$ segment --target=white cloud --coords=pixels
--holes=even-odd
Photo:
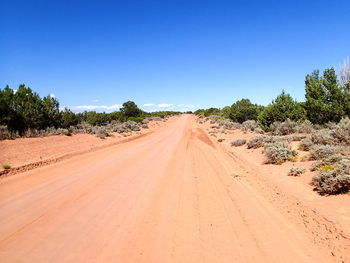
[[[115,104],[110,106],[102,105],[83,105],[75,106],[74,108],[81,110],[96,110],[100,109],[109,110],[116,110],[118,109],[123,105],[119,104]]]
[[[143,104],[143,106],[148,107],[155,105],[151,103],[145,103],[147,104]]]
[[[53,94],[49,94],[49,95],[51,98],[55,98],[57,97]]]
[[[162,104],[158,104],[157,107],[162,108],[167,108],[173,106],[173,104],[169,104],[163,103]]]
[[[100,101],[98,99],[94,99],[93,102],[95,102],[95,103]]]
[[[178,105],[177,106],[177,107],[190,108],[194,108],[197,106],[190,104],[180,104]]]

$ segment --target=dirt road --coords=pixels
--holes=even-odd
[[[197,127],[193,116],[185,115],[150,134],[135,140],[78,156],[64,161],[0,180],[0,262],[182,262],[337,262],[346,261],[348,243],[346,238],[340,238],[328,223],[324,223],[329,233],[314,224],[314,236],[305,230],[305,225],[293,223],[293,217],[286,216],[288,209],[290,214],[298,215],[295,206],[288,206],[290,200],[285,201],[286,206],[284,212],[262,192],[272,190],[261,182],[253,183],[254,173],[246,171],[203,132]],[[309,215],[307,208],[300,207],[308,221],[319,220],[317,215]]]

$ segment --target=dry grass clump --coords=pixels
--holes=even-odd
[[[265,144],[264,151],[267,158],[266,163],[277,164],[281,164],[291,159],[292,157],[297,156],[298,153],[294,150],[292,149],[290,144],[286,141],[280,141],[278,142]]]
[[[290,169],[288,173],[288,176],[299,176],[307,171],[306,170],[304,167],[294,167],[290,168]]]
[[[2,168],[5,169],[9,169],[12,167],[10,166],[12,165],[6,163],[2,164]]]
[[[235,146],[236,147],[241,146],[247,143],[245,142],[248,140],[244,139],[237,139],[231,142],[231,146]]]

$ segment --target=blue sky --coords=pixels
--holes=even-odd
[[[249,98],[252,102],[266,105],[284,89],[299,101],[304,99],[304,76],[316,68],[322,70],[327,67],[336,66],[350,55],[350,1],[322,1],[253,1],[132,1],[89,1],[69,0],[33,1],[1,0],[0,37],[0,88],[8,84],[14,89],[22,82],[41,95],[53,94],[59,99],[61,106],[67,106],[76,111],[87,109],[110,111],[117,109],[122,102],[132,100],[145,110],[188,110],[211,107],[222,107],[242,98]]]

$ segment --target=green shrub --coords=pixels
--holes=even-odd
[[[275,122],[282,122],[288,119],[294,121],[305,120],[305,112],[303,108],[300,103],[296,102],[291,96],[283,91],[280,95],[259,114],[258,119],[259,124],[266,130],[270,128],[271,124]]]
[[[345,115],[346,109],[347,104],[345,99],[346,95],[339,85],[336,74],[334,68],[330,68],[325,70],[322,77],[319,76],[319,71],[315,70],[311,75],[307,75],[305,81],[305,106],[307,117],[312,123],[323,124],[330,122],[338,122]]]
[[[138,123],[142,123],[144,119],[143,117],[129,117],[128,119],[129,121],[133,121]]]
[[[257,120],[258,115],[261,110],[264,107],[251,103],[249,99],[242,99],[232,104],[229,115],[230,119],[234,121],[235,122],[242,123],[248,120]]]

